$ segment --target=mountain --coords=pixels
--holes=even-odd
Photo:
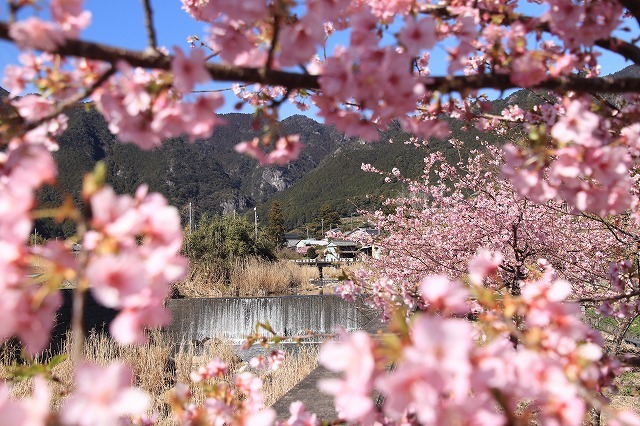
[[[424,158],[432,152],[439,151],[448,159],[456,163],[458,159],[458,151],[446,140],[431,139],[427,146],[416,146],[404,143],[412,136],[401,130],[399,123],[393,123],[381,136],[379,141],[370,144],[356,143],[342,146],[324,158],[319,165],[301,178],[292,186],[274,195],[271,201],[277,201],[281,204],[288,230],[315,220],[322,205],[329,205],[344,217],[359,210],[371,210],[381,207],[385,199],[404,190],[405,185],[396,180],[386,181],[384,176],[374,173],[362,171],[360,166],[364,163],[369,163],[380,170],[390,172],[394,167],[399,169],[404,177],[419,178],[422,174],[424,167]],[[453,138],[465,140],[465,148],[461,153],[464,157],[471,150],[480,146],[476,138],[481,133],[473,128],[466,127],[459,121],[449,120]],[[270,206],[269,202],[258,204],[259,217],[266,217]]]
[[[306,146],[298,160],[282,167],[259,167],[253,159],[236,153],[233,148],[238,143],[258,136],[263,125],[247,114],[227,114],[222,116],[228,124],[218,128],[209,139],[190,144],[181,138],[168,140],[160,147],[150,151],[143,151],[131,144],[122,144],[110,133],[103,117],[89,104],[82,104],[68,112],[69,128],[59,139],[60,149],[54,154],[59,165],[59,186],[43,188],[38,195],[40,206],[54,206],[61,202],[61,192],[68,192],[78,199],[83,174],[93,169],[96,161],[105,161],[108,171],[107,181],[120,193],[132,193],[141,183],[147,183],[151,190],[160,192],[187,217],[190,202],[195,219],[205,212],[210,214],[240,212],[256,205],[260,218],[266,218],[271,200],[278,200],[282,205],[288,228],[299,226],[314,219],[322,205],[327,204],[346,216],[358,209],[378,208],[385,198],[403,189],[397,182],[386,182],[383,176],[361,171],[361,163],[370,163],[382,170],[400,169],[405,176],[413,178],[420,176],[425,155],[432,150],[439,150],[452,159],[456,152],[448,142],[432,140],[426,148],[403,143],[411,136],[401,131],[397,123],[381,134],[379,143],[367,144],[344,136],[332,128],[300,115],[287,118],[278,124],[286,134],[298,134]],[[542,91],[520,90],[492,103],[492,112],[499,114],[502,109],[513,104],[532,106],[546,101],[546,93]],[[465,153],[477,145],[478,131],[457,121],[449,120],[454,137],[465,141]],[[73,230],[70,224],[55,225],[52,221],[38,221],[37,226],[44,236],[69,235]],[[631,66],[612,76],[640,76],[640,67]],[[481,137],[493,143],[502,143],[502,138],[485,132]],[[510,136],[516,139],[521,137],[516,128]],[[621,97],[607,97],[611,102],[617,104]],[[0,87],[0,98],[6,98],[7,92]]]
[[[382,176],[361,171],[361,163],[370,163],[382,170],[400,169],[405,176],[415,178],[421,174],[426,148],[404,144],[411,136],[401,131],[397,123],[381,134],[379,143],[367,144],[346,137],[331,127],[299,115],[287,118],[278,124],[286,134],[298,134],[305,147],[298,160],[281,167],[259,167],[254,159],[236,153],[233,148],[236,144],[259,135],[262,124],[256,123],[252,114],[222,114],[227,124],[216,129],[211,138],[191,144],[181,138],[167,140],[161,147],[148,151],[141,150],[135,145],[121,143],[111,134],[103,117],[89,104],[81,104],[67,112],[69,128],[58,138],[59,150],[54,153],[59,169],[57,186],[44,188],[38,192],[38,203],[42,208],[61,204],[63,193],[71,194],[78,202],[83,175],[93,169],[97,161],[103,161],[107,167],[107,181],[119,193],[133,193],[142,182],[148,184],[151,190],[163,193],[171,204],[179,208],[185,222],[191,202],[193,218],[197,218],[204,213],[213,214],[239,212],[258,205],[259,217],[266,217],[271,200],[280,200],[283,205],[288,227],[298,226],[314,219],[322,204],[328,204],[345,216],[362,208],[378,208],[383,200],[401,190],[402,186],[396,182],[385,182]],[[45,237],[70,236],[74,231],[71,223],[54,224],[52,220],[39,220],[36,224],[39,233]],[[447,142],[432,141],[427,151],[434,149],[453,153],[453,147]],[[461,125],[452,121],[456,137],[465,137],[460,130]]]
[[[180,209],[186,217],[190,202],[195,219],[205,212],[211,214],[230,213],[243,210],[270,199],[274,194],[289,187],[315,167],[328,155],[337,149],[354,142],[330,127],[303,116],[292,116],[276,124],[285,134],[299,134],[301,142],[306,146],[299,159],[285,166],[259,167],[255,160],[235,152],[234,145],[261,135],[265,127],[250,114],[226,114],[221,116],[227,124],[218,128],[210,138],[194,143],[178,138],[167,140],[161,147],[148,151],[140,150],[136,145],[119,143],[116,137],[111,134],[103,117],[89,104],[79,104],[68,112],[68,128],[58,139],[59,149],[53,154],[58,164],[58,183],[53,187],[46,186],[38,192],[38,206],[43,207],[57,206],[62,202],[62,194],[67,193],[79,202],[83,175],[92,170],[99,160],[107,165],[107,181],[119,193],[133,193],[140,184],[147,183],[151,190],[163,193],[171,203]],[[39,220],[36,224],[40,234],[46,237],[68,236],[74,232],[71,224],[55,224],[50,220]],[[0,102],[0,114],[8,110],[4,102]],[[6,98],[8,93],[0,87],[0,98]]]

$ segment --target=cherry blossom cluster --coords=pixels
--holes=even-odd
[[[174,413],[180,424],[188,425],[197,424],[215,425],[219,424],[238,425],[244,424],[259,425],[270,425],[274,423],[275,417],[275,411],[270,408],[265,408],[262,391],[262,380],[248,371],[240,372],[234,376],[232,383],[227,382],[222,379],[228,372],[228,366],[222,361],[215,359],[205,366],[192,373],[191,377],[196,383],[200,382],[204,387],[206,398],[203,404],[199,405],[191,401],[192,393],[187,385],[179,384],[172,395],[171,402]],[[303,415],[304,409],[298,408],[299,416]]]
[[[285,355],[284,351],[276,349],[271,351],[267,357],[263,356],[257,356],[252,358],[249,363],[253,368],[260,370],[268,369],[274,371],[278,369],[282,364],[284,360]]]
[[[367,295],[367,300],[388,314],[395,304],[404,304],[410,307],[420,307],[417,284],[425,274],[443,274],[453,278],[464,277],[467,272],[464,267],[484,249],[500,250],[502,258],[496,259],[502,281],[516,294],[519,290],[518,282],[550,265],[572,284],[576,295],[592,295],[597,287],[608,281],[607,269],[610,262],[621,260],[613,254],[629,249],[635,243],[632,237],[612,233],[605,224],[583,216],[571,214],[568,209],[559,204],[549,202],[541,205],[519,195],[509,181],[501,176],[502,157],[499,149],[486,145],[481,151],[472,151],[468,159],[461,159],[455,163],[449,161],[439,152],[425,158],[425,168],[421,180],[405,179],[397,169],[385,174],[366,164],[363,169],[404,182],[408,188],[408,195],[387,201],[385,212],[377,211],[372,218],[382,233],[375,243],[383,249],[382,259],[369,259],[370,269],[356,275],[351,289]],[[470,280],[477,282],[472,262]],[[538,264],[541,258],[545,259],[546,265]]]
[[[632,162],[630,151],[637,151],[638,137],[634,135],[631,127],[623,128],[625,137],[610,133],[612,123],[589,110],[591,103],[583,99],[573,99],[557,110],[557,116],[545,123],[550,128],[549,135],[555,143],[550,152],[536,152],[532,150],[522,150],[513,145],[506,145],[505,150],[506,163],[504,171],[521,193],[535,201],[543,203],[552,199],[566,202],[578,211],[589,211],[602,216],[619,213],[631,207],[633,201],[632,188],[635,186],[630,173]]]
[[[602,355],[603,338],[578,319],[579,305],[565,301],[572,291],[569,283],[558,278],[554,270],[550,268],[523,282],[521,296],[512,297],[483,287],[482,283],[496,273],[500,253],[490,253],[474,258],[470,271],[476,278],[470,288],[441,276],[427,276],[420,285],[421,313],[413,315],[407,327],[402,315],[391,323],[392,335],[377,339],[362,331],[351,333],[342,332],[338,341],[331,341],[322,346],[320,362],[330,370],[342,373],[342,378],[324,380],[320,385],[321,389],[335,396],[336,405],[341,419],[360,424],[372,424],[377,421],[383,424],[528,424],[535,418],[544,424],[580,425],[587,410],[585,396],[592,395],[610,385],[609,369],[619,369],[620,365]],[[458,317],[472,312],[474,304],[478,321],[472,322]],[[634,425],[637,420],[629,412],[617,414]],[[376,390],[385,400],[381,407],[376,405],[373,398]]]
[[[167,78],[166,73],[150,72],[140,68],[132,68],[122,61],[118,66],[120,73],[118,77],[113,77],[111,81],[93,94],[93,98],[99,111],[103,114],[109,123],[110,131],[118,135],[121,141],[133,143],[143,149],[150,149],[161,144],[163,140],[186,134],[191,141],[208,138],[216,126],[225,123],[213,112],[223,104],[222,96],[216,92],[197,96],[193,102],[182,100],[162,82]],[[204,66],[204,51],[200,49],[191,50],[191,57],[186,57],[180,48],[176,46],[174,59],[172,63],[173,79],[173,87],[180,93],[189,93],[196,83],[207,81],[209,76]]]
[[[518,424],[535,418],[547,424],[580,425],[588,406],[611,411],[598,397],[621,367],[602,353],[602,338],[577,319],[581,311],[567,297],[602,302],[601,313],[633,316],[637,311],[637,273],[631,267],[638,240],[628,218],[615,215],[638,207],[638,177],[632,173],[640,156],[640,96],[631,93],[616,99],[599,94],[593,86],[634,93],[638,86],[631,78],[618,83],[600,77],[601,48],[640,64],[640,56],[630,17],[640,22],[640,11],[633,0],[554,0],[506,1],[308,0],[301,4],[285,0],[182,0],[183,10],[207,25],[206,36],[189,36],[190,54],[157,46],[149,23],[149,47],[143,53],[90,43],[78,38],[92,19],[82,0],[50,0],[43,20],[33,0],[9,0],[7,22],[0,22],[0,38],[14,42],[22,51],[18,65],[9,65],[2,78],[12,97],[0,111],[0,306],[6,314],[0,329],[0,338],[17,335],[32,354],[46,346],[59,299],[58,283],[75,278],[79,294],[89,288],[100,303],[121,310],[111,330],[121,343],[144,342],[143,328],[165,324],[169,317],[162,306],[170,282],[183,276],[186,262],[179,255],[182,239],[177,212],[158,194],[149,194],[143,185],[132,198],[88,179],[83,195],[89,215],[70,201],[48,216],[76,221],[86,254],[75,260],[63,243],[48,243],[32,251],[26,244],[36,211],[34,191],[55,179],[55,137],[67,127],[64,111],[90,98],[119,139],[149,150],[168,138],[186,135],[191,141],[207,138],[222,121],[214,112],[223,104],[220,94],[193,95],[195,87],[216,78],[244,83],[233,90],[242,102],[252,105],[273,127],[280,104],[291,101],[303,110],[312,101],[325,121],[350,136],[370,141],[395,120],[414,137],[410,142],[420,147],[450,134],[447,118],[465,121],[479,129],[518,139],[501,153],[486,146],[487,156],[473,151],[469,160],[451,165],[440,155],[426,157],[424,179],[412,182],[395,169],[384,177],[408,184],[409,195],[389,202],[394,214],[377,214],[385,257],[338,288],[347,299],[363,294],[390,321],[392,334],[377,340],[361,331],[326,344],[321,354],[323,365],[344,375],[321,386],[333,395],[342,418],[353,423],[412,424]],[[49,413],[50,394],[43,382],[37,380],[31,399],[10,401],[7,386],[0,386],[0,414],[12,424],[111,424],[145,411],[148,399],[132,386],[129,369],[118,364],[105,367],[77,364],[76,386],[57,413]],[[236,376],[232,385],[220,380],[226,366],[214,361],[191,375],[208,388],[204,406],[193,406],[188,387],[177,387],[172,403],[180,421],[186,424],[271,424],[274,410],[264,408],[260,379],[245,371]],[[276,130],[235,147],[265,164],[282,165],[299,157],[302,143],[297,135],[283,135]],[[556,88],[559,93],[533,92],[541,101],[529,111],[513,104],[497,114],[479,89]],[[46,265],[47,285],[35,285],[28,280],[29,263],[35,255]],[[296,403],[286,424],[317,424],[317,418]],[[434,52],[446,52],[447,76],[432,76]],[[608,412],[611,424],[639,424],[631,414]],[[255,367],[280,365],[282,354],[252,360]],[[526,3],[535,3],[536,16],[522,15]],[[374,391],[386,397],[380,407],[373,401]]]
[[[0,327],[0,340],[16,335],[23,341],[30,353],[37,353],[47,345],[51,329],[54,323],[54,315],[61,302],[61,297],[57,290],[54,277],[59,274],[65,275],[74,269],[74,261],[68,251],[61,243],[49,242],[37,252],[48,260],[47,268],[53,283],[51,287],[39,287],[30,282],[28,275],[33,250],[25,244],[32,228],[31,212],[35,202],[34,192],[44,184],[54,182],[57,172],[50,150],[49,127],[42,124],[24,136],[11,138],[6,149],[0,153],[0,244],[1,248],[0,263],[0,289],[2,296],[0,303],[6,314],[6,319]],[[25,109],[24,115],[34,120],[38,120],[38,114],[45,114],[50,104],[34,96],[22,98],[19,107]]]
[[[114,425],[125,421],[131,424],[131,418],[143,418],[150,401],[149,396],[139,389],[132,387],[132,374],[130,368],[120,363],[116,363],[103,367],[88,363],[84,363],[75,370],[75,388],[63,401],[59,411],[51,412],[52,392],[44,378],[35,377],[32,397],[16,401],[10,398],[10,389],[4,384],[0,384],[0,415],[4,423],[19,426],[31,426],[51,424],[60,424],[65,426]]]
[[[255,138],[249,142],[241,142],[235,146],[235,150],[239,153],[245,153],[258,160],[260,165],[284,165],[297,159],[304,145],[299,140],[299,135],[288,135],[277,138],[273,148],[270,152],[266,154],[261,147],[261,139]]]
[[[103,305],[120,311],[109,329],[116,340],[125,344],[146,342],[143,328],[165,326],[170,320],[169,312],[164,308],[164,300],[168,297],[171,283],[182,278],[186,272],[187,260],[179,254],[182,247],[182,232],[177,208],[168,205],[164,197],[156,193],[148,194],[146,186],[140,186],[133,198],[127,195],[117,196],[110,187],[103,187],[90,195],[91,229],[84,235],[83,247],[91,252],[86,271],[86,277],[90,284],[93,295]]]
[[[67,39],[74,39],[78,37],[81,31],[91,23],[91,13],[83,9],[84,0],[51,0],[49,13],[50,11],[52,21],[45,21],[36,17],[32,17],[12,23],[9,30],[10,34],[12,38],[20,48],[25,49],[53,50]]]

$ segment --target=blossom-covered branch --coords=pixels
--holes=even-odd
[[[66,39],[59,45],[47,52],[65,56],[78,57],[114,63],[122,59],[133,66],[151,69],[170,70],[173,57],[155,52],[132,50],[89,41]],[[320,89],[319,76],[271,69],[243,67],[217,63],[207,63],[206,67],[212,79],[216,81],[254,83],[286,87],[292,89],[305,89],[316,90]],[[602,77],[598,78],[584,78],[576,76],[550,77],[529,87],[533,89],[544,89],[559,92],[594,93],[624,93],[640,91],[640,79],[635,77],[619,78]],[[425,90],[447,93],[464,93],[481,89],[489,89],[506,90],[521,87],[512,81],[509,74],[490,73],[485,74],[462,76],[435,76],[427,78],[422,84]],[[0,21],[0,38],[13,41],[9,34],[8,23]]]

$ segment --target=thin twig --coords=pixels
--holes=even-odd
[[[499,18],[502,26],[508,26],[518,21],[531,29],[535,29],[543,32],[552,33],[548,23],[536,18],[529,16],[504,10],[498,12],[482,8],[478,8],[480,16],[490,16]],[[640,65],[640,48],[635,45],[614,37],[605,38],[597,40],[593,43],[601,48],[614,52],[635,63]],[[452,19],[458,16],[456,13],[452,13],[450,8],[446,5],[427,5],[422,6],[420,13],[436,16],[445,19]],[[632,12],[637,19],[640,14],[640,3],[636,0],[620,0],[620,2]]]
[[[54,111],[48,114],[39,120],[26,124],[22,130],[27,131],[34,129],[47,121],[53,119],[70,107],[76,106],[79,102],[91,95],[94,91],[110,78],[117,70],[113,67],[112,67],[99,77],[94,83],[80,91],[77,95],[59,104]]]
[[[145,18],[145,26],[148,40],[149,48],[154,51],[158,50],[157,49],[157,40],[155,30],[153,23],[153,13],[150,2],[152,0],[142,0],[144,10]]]
[[[266,70],[270,70],[273,69],[274,54],[277,46],[279,36],[280,26],[280,16],[277,10],[274,14],[273,31],[271,42],[271,45],[269,49],[267,58],[265,66]]]
[[[84,339],[84,329],[83,325],[84,307],[84,300],[87,289],[86,282],[76,279],[76,287],[73,291],[71,330],[73,337],[73,341],[72,358],[77,366],[83,359]],[[82,269],[86,267],[88,260],[88,254],[85,249],[79,253],[78,263]],[[78,235],[81,239],[86,231],[86,225],[83,221],[78,224]]]

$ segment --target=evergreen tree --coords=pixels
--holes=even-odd
[[[243,218],[235,218],[228,216],[215,216],[209,217],[205,214],[200,219],[197,227],[187,238],[186,253],[192,261],[217,261],[222,260],[231,262],[235,259],[250,256],[256,256],[271,260],[275,259],[272,248],[264,238],[255,239],[253,225]]]
[[[335,210],[332,206],[328,204],[323,204],[320,208],[318,215],[319,219],[324,220],[324,226],[325,230],[329,230],[333,226],[338,226],[340,223],[340,219],[341,217],[339,212]]]
[[[276,247],[280,247],[284,245],[286,241],[284,236],[285,232],[284,222],[285,223],[284,217],[280,203],[276,201],[272,202],[270,210],[268,214],[268,224],[267,233],[269,237],[273,242]]]

